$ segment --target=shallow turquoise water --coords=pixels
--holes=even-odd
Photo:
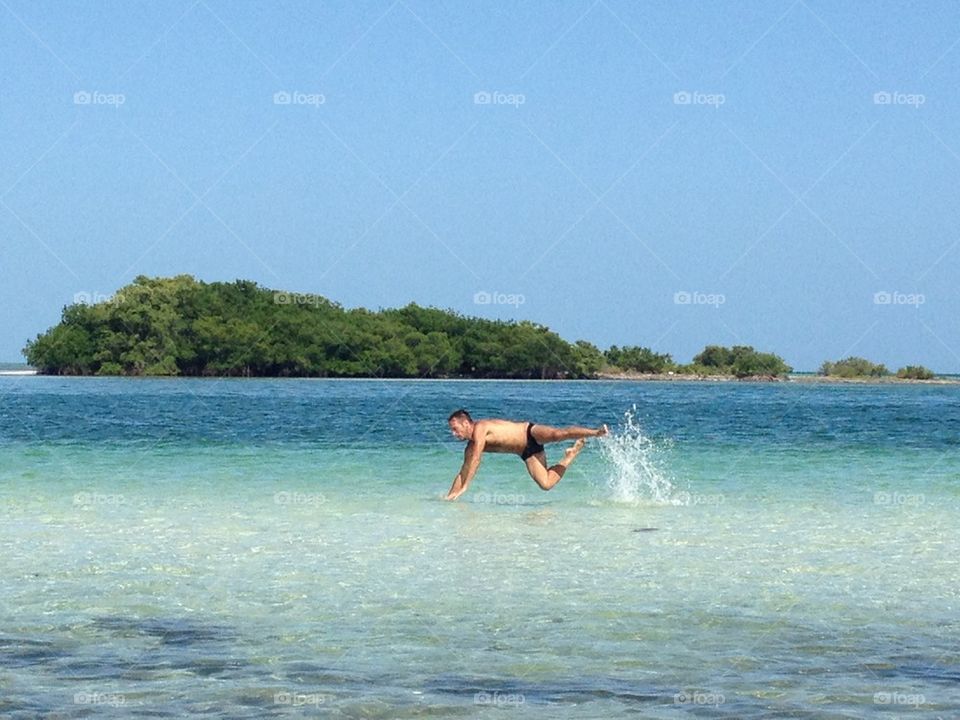
[[[57,379],[0,377],[0,715],[7,717],[524,717],[956,717],[960,712],[960,634],[957,619],[960,569],[960,407],[956,387],[685,383]],[[474,412],[558,424],[611,422],[614,438],[590,444],[553,492],[540,492],[516,457],[488,456],[468,494],[455,504],[440,501],[462,459],[462,447],[446,431],[445,417],[460,405]]]

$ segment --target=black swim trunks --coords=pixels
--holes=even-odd
[[[528,421],[526,430],[527,442],[526,446],[520,457],[525,460],[530,457],[540,452],[544,451],[545,447],[534,439],[531,430],[534,424]]]

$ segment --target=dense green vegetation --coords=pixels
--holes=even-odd
[[[834,362],[825,360],[818,373],[825,376],[831,376],[845,378],[868,377],[882,377],[890,374],[885,365],[873,363],[863,358],[857,357],[850,357]]]
[[[877,364],[860,357],[849,357],[843,360],[833,361],[824,361],[819,371],[820,375],[844,378],[872,378],[889,377],[892,373],[882,364]],[[930,380],[937,376],[926,367],[910,365],[899,369],[896,373],[896,378],[903,379],[909,379]]]
[[[591,378],[602,372],[668,373],[703,376],[780,377],[792,371],[781,357],[746,346],[708,346],[688,364],[677,364],[670,355],[639,346],[612,346],[604,351],[584,340],[569,343],[547,328],[532,322],[497,321],[463,316],[455,312],[409,304],[403,308],[381,310],[347,309],[321,296],[277,292],[247,281],[205,283],[185,274],[170,278],[139,277],[109,300],[92,305],[74,304],[64,308],[60,323],[28,342],[24,352],[29,364],[48,374],[239,376]],[[889,375],[886,368],[858,357],[823,364],[820,374],[850,377]],[[896,374],[904,378],[934,377],[927,368],[908,366]]]
[[[613,346],[603,354],[610,367],[630,371],[659,374],[672,372],[678,374],[703,376],[722,375],[733,375],[740,378],[763,376],[776,377],[788,374],[792,370],[780,357],[771,353],[762,353],[749,346],[735,346],[730,348],[710,344],[688,364],[676,364],[670,355],[656,353],[647,348],[634,346],[620,348]]]
[[[748,346],[735,346],[728,348],[721,346],[712,345],[706,347],[702,352],[693,358],[693,362],[689,367],[681,368],[681,372],[693,372],[699,374],[730,374],[740,378],[755,376],[770,376],[774,377],[788,374],[792,368],[785,363],[783,359],[774,354],[759,352]]]
[[[662,373],[676,370],[677,366],[670,355],[656,353],[648,348],[635,346],[628,346],[621,348],[615,345],[609,348],[604,354],[604,358],[609,366],[623,370],[645,373]]]
[[[898,370],[896,374],[897,377],[903,379],[913,379],[926,380],[933,379],[936,375],[930,370],[923,366],[906,366]]]
[[[547,328],[530,322],[505,322],[463,317],[455,313],[410,304],[403,308],[373,312],[363,309],[348,310],[320,296],[275,292],[248,281],[204,283],[186,275],[169,278],[139,277],[110,300],[93,305],[75,304],[65,308],[60,323],[27,344],[24,353],[29,363],[44,373],[118,375],[340,376],[430,377],[449,376],[545,378],[590,376],[596,369],[600,352],[588,344],[571,345]]]

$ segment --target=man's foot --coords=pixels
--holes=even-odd
[[[569,465],[576,457],[585,445],[585,440],[581,437],[570,447],[565,450],[564,454],[564,458],[561,464],[565,466]]]
[[[597,431],[595,436],[600,437],[607,435],[609,431],[607,424],[602,424],[600,428]]]

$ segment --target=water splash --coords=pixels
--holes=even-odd
[[[610,469],[606,482],[612,501],[629,503],[678,504],[675,492],[675,487],[664,468],[665,454],[670,448],[669,440],[655,441],[644,434],[637,417],[637,409],[635,405],[624,413],[624,419],[621,426],[599,440],[599,450]]]

